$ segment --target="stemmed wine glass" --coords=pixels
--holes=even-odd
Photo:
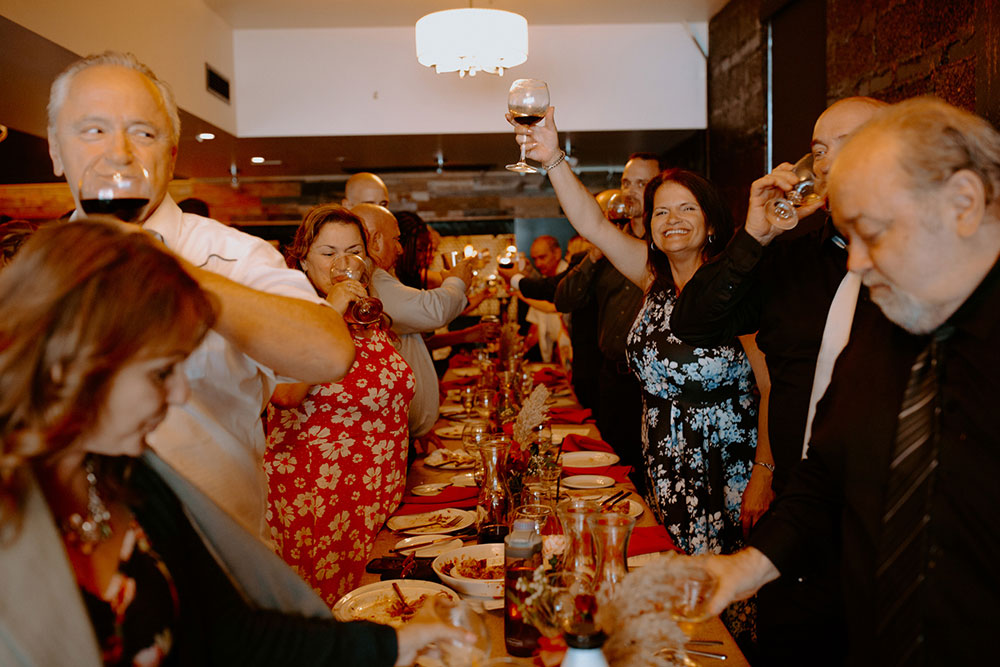
[[[512,85],[508,94],[508,109],[512,116],[513,121],[522,125],[534,125],[543,119],[549,107],[549,92],[545,81],[531,79],[517,79]],[[538,173],[537,169],[525,163],[525,144],[522,142],[520,160],[516,163],[505,166],[509,170],[521,173]]]
[[[347,253],[334,258],[331,264],[330,276],[333,283],[346,279],[356,280],[368,289],[371,276],[371,265],[364,257],[353,253]],[[366,326],[373,324],[380,319],[383,311],[383,305],[379,299],[370,296],[353,301],[348,308],[348,316],[359,324]]]
[[[136,159],[127,165],[112,165],[102,154],[88,164],[81,177],[78,190],[81,206],[86,213],[114,216],[123,221],[137,223],[142,222],[148,215],[147,209],[151,198],[152,190],[148,172]]]
[[[488,421],[484,420],[472,420],[464,424],[462,434],[462,438],[463,448],[476,459],[476,463],[473,474],[473,478],[478,485],[482,483],[484,475],[484,465],[479,451],[479,447],[492,438],[492,430]]]
[[[633,205],[633,202],[627,199],[624,193],[619,191],[611,195],[608,200],[605,212],[606,218],[616,225],[621,226],[629,222],[633,217],[637,217],[638,213]]]
[[[482,605],[460,600],[454,600],[441,596],[436,596],[429,608],[431,619],[466,631],[476,638],[473,642],[455,641],[441,641],[435,642],[443,667],[474,667],[483,664],[489,657],[491,650],[491,639],[480,610]]]
[[[784,197],[771,200],[765,206],[765,216],[770,224],[780,229],[789,230],[795,227],[799,220],[797,211],[798,207],[815,203],[823,199],[825,195],[825,186],[816,183],[816,177],[813,171],[813,154],[810,152],[804,156],[793,166],[793,170],[798,178],[798,182]]]

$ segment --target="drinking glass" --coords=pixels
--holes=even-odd
[[[371,276],[371,266],[368,260],[358,254],[348,253],[334,258],[331,264],[330,275],[332,283],[347,279],[356,280],[368,289]],[[367,326],[375,323],[380,319],[383,311],[383,305],[379,299],[370,296],[353,301],[348,308],[348,316],[359,324]]]
[[[550,518],[554,518],[554,512],[551,506],[543,504],[521,504],[515,510],[513,520],[522,519],[528,519],[534,521],[535,525],[535,530],[540,536],[545,531],[549,529],[549,522]]]
[[[465,413],[465,417],[469,417],[473,416],[473,401],[477,389],[475,385],[467,385],[460,390],[461,403]]]
[[[497,392],[491,389],[479,389],[474,393],[473,404],[473,413],[478,419],[490,422],[494,421],[497,397]]]
[[[816,183],[816,177],[813,171],[813,154],[810,152],[801,158],[793,167],[793,171],[799,179],[797,183],[784,197],[771,200],[765,206],[765,216],[770,224],[780,229],[789,230],[795,227],[799,220],[797,211],[798,207],[815,203],[823,199],[825,195],[825,186]]]
[[[671,616],[689,638],[692,625],[706,621],[713,615],[709,613],[708,604],[718,585],[718,579],[710,572],[696,563],[692,563],[681,566],[670,574],[674,584],[674,592],[668,601]],[[690,658],[683,646],[677,648],[664,649],[664,653],[669,653],[675,663],[689,667],[697,667],[697,663]]]
[[[523,125],[534,125],[543,119],[549,107],[549,92],[545,81],[531,79],[518,79],[512,85],[508,94],[508,109],[512,116],[514,122]],[[521,173],[537,173],[537,169],[525,163],[525,144],[521,143],[520,160],[516,163],[505,166],[509,170]]]
[[[475,636],[474,642],[443,641],[437,642],[437,647],[441,655],[442,664],[446,667],[465,667],[481,665],[488,659],[492,645],[489,633],[481,614],[469,602],[436,596],[431,610],[436,620],[448,625],[466,630]]]
[[[133,160],[127,165],[114,165],[102,155],[94,159],[85,169],[80,179],[78,192],[82,209],[87,213],[113,216],[125,222],[140,223],[149,215],[148,207],[152,194],[152,187],[149,180],[149,173],[138,160]]]
[[[484,467],[479,451],[479,447],[491,438],[491,430],[489,422],[482,420],[474,420],[466,423],[463,427],[462,436],[463,447],[468,453],[474,457],[476,464],[473,473],[474,480],[476,481],[477,485],[482,484],[484,473]]]
[[[621,191],[613,193],[608,200],[607,206],[605,210],[605,217],[617,226],[622,226],[629,222],[634,217],[638,217],[641,213],[641,206],[635,207],[636,201],[625,196]]]

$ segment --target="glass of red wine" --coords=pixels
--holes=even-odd
[[[371,276],[371,265],[367,259],[357,254],[347,253],[334,258],[331,264],[330,275],[331,281],[335,283],[341,280],[348,279],[356,280],[368,289]],[[351,302],[347,313],[349,318],[361,325],[368,326],[379,321],[383,312],[383,303],[378,299],[370,296]]]
[[[619,191],[611,195],[608,200],[605,212],[607,219],[617,226],[621,227],[630,222],[631,218],[637,217],[638,212],[630,199],[623,193]]]
[[[127,165],[112,165],[102,155],[93,160],[85,169],[79,184],[79,195],[81,206],[85,213],[92,215],[107,215],[115,217],[125,222],[140,223],[149,215],[148,207],[152,191],[148,172],[137,160]]]
[[[531,79],[517,79],[512,85],[508,94],[508,109],[512,116],[513,121],[521,125],[534,125],[543,119],[549,107],[549,92],[545,81]],[[525,163],[525,146],[522,142],[520,160],[516,163],[505,166],[509,170],[522,173],[538,173],[537,169]]]

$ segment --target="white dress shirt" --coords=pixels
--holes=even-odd
[[[252,533],[268,542],[265,517],[267,485],[261,462],[266,445],[260,416],[279,380],[272,370],[255,361],[215,331],[209,331],[202,343],[182,365],[192,391],[186,404],[170,407],[165,420],[146,438],[150,446],[168,463]],[[268,242],[207,218],[182,212],[168,195],[142,227],[158,235],[169,249],[195,265],[261,291],[324,304],[302,272],[289,269],[281,256]]]
[[[466,285],[460,278],[453,276],[447,277],[439,288],[422,290],[406,286],[397,278],[379,267],[373,274],[371,281],[371,294],[382,301],[385,313],[392,318],[392,329],[399,335],[401,342],[399,351],[413,370],[415,378],[415,394],[409,408],[409,426],[411,438],[427,434],[437,420],[439,412],[439,392],[437,375],[432,358],[421,335],[447,325],[460,314],[467,304],[465,293]]]

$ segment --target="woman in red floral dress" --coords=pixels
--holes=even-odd
[[[282,556],[331,606],[344,594],[357,587],[379,528],[400,503],[404,492],[408,441],[408,408],[415,389],[412,371],[394,346],[387,328],[351,326],[357,356],[349,373],[340,382],[317,385],[297,384],[278,385],[267,414],[268,447],[263,460],[269,484],[267,517],[272,538]],[[345,314],[351,301],[367,295],[364,286],[352,279],[331,283],[330,270],[334,258],[347,252],[368,257],[362,222],[345,208],[327,204],[312,209],[304,219],[286,256],[290,267],[303,269],[316,289],[336,309]]]

